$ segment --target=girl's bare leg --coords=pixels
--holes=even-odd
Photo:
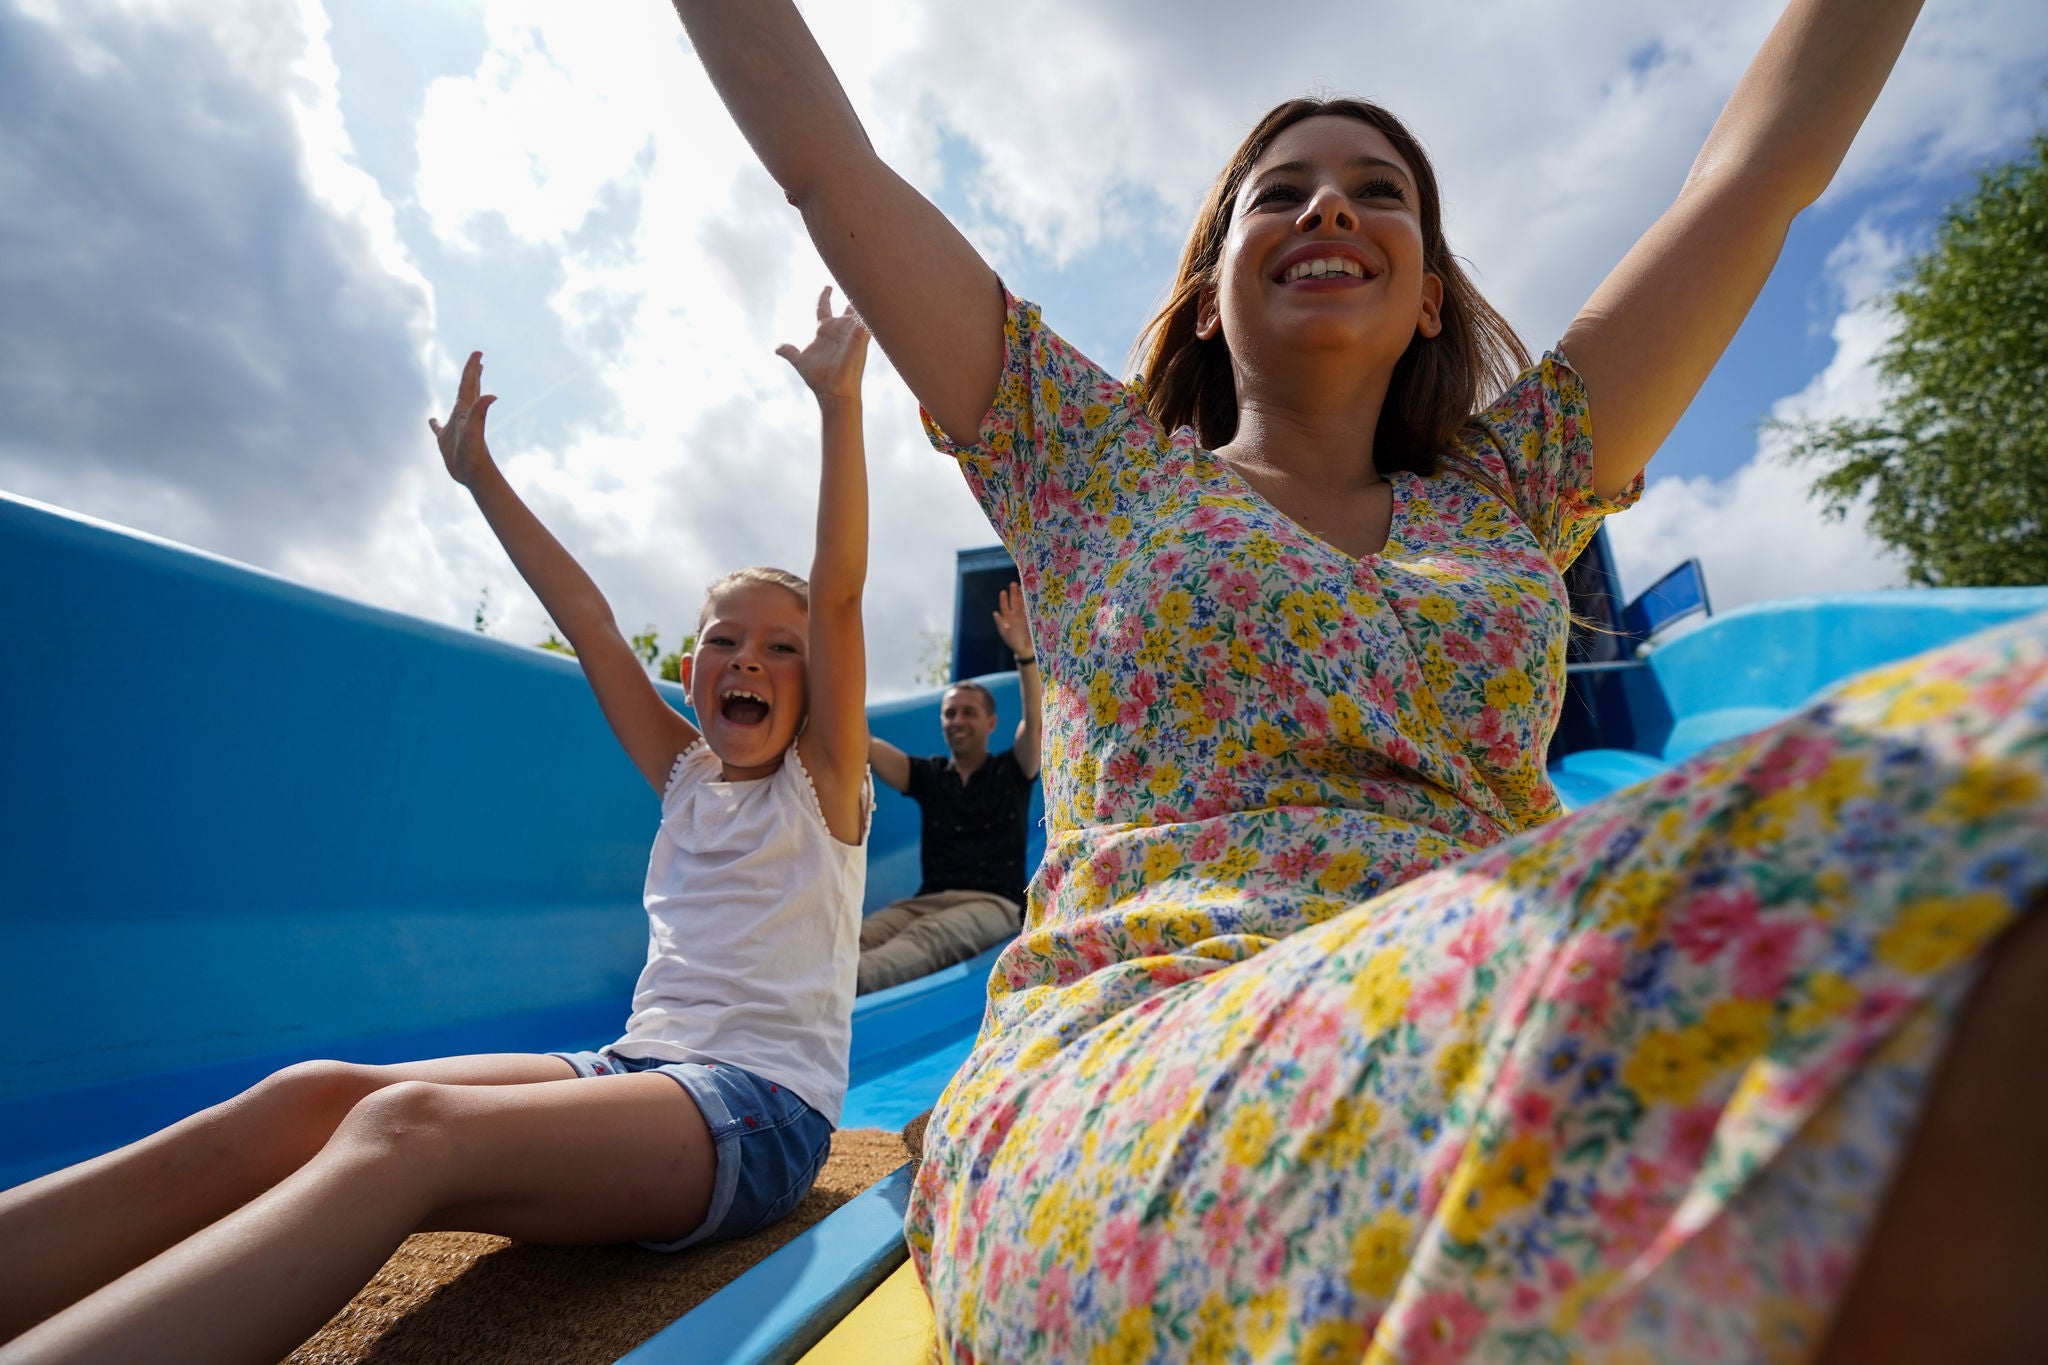
[[[563,1060],[525,1053],[450,1058],[391,1067],[312,1061],[275,1073],[244,1093],[118,1150],[0,1193],[0,1284],[0,1341],[6,1341],[249,1201],[294,1171],[319,1150],[356,1103],[376,1089],[405,1080],[491,1085],[560,1079],[571,1072]]]
[[[1922,1118],[1820,1359],[1827,1365],[1951,1361],[1985,1365],[2048,1361],[2048,1318],[2038,1303],[2048,1279],[2048,1100],[2037,1080],[2048,1043],[2048,906],[2038,906],[1998,948],[1966,1006]]]
[[[696,1106],[670,1077],[649,1074],[500,1086],[403,1081],[372,1092],[352,1109],[317,1155],[268,1191],[0,1349],[5,1365],[29,1362],[276,1362],[317,1329],[365,1283],[406,1236],[423,1227],[459,1226],[529,1241],[564,1244],[673,1239],[698,1226],[706,1213],[715,1166],[710,1134]]]

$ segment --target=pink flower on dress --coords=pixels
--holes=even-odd
[[[1139,1220],[1134,1212],[1109,1218],[1098,1228],[1094,1243],[1095,1262],[1104,1274],[1112,1278],[1119,1277],[1126,1262],[1134,1251],[1140,1238]]]
[[[1451,1174],[1464,1153],[1468,1141],[1462,1137],[1454,1141],[1438,1140],[1435,1151],[1425,1166],[1420,1193],[1421,1212],[1425,1216],[1433,1216],[1439,1205]]]
[[[1658,1166],[1632,1156],[1628,1160],[1631,1178],[1617,1189],[1596,1189],[1591,1198],[1592,1209],[1604,1239],[1603,1257],[1608,1265],[1625,1265],[1654,1241],[1678,1201],[1678,1192],[1663,1185]]]
[[[1692,897],[1671,927],[1672,942],[1694,962],[1705,962],[1719,953],[1730,943],[1748,934],[1756,926],[1759,898],[1751,888],[1741,887],[1733,890],[1708,892]]]
[[[1438,1290],[1418,1298],[1401,1318],[1396,1353],[1405,1365],[1453,1365],[1464,1360],[1485,1323],[1485,1313],[1461,1293],[1450,1290]]]
[[[1257,600],[1259,583],[1255,575],[1246,570],[1235,570],[1225,576],[1216,591],[1218,599],[1233,610],[1243,610],[1249,607]]]
[[[1036,1295],[1037,1325],[1039,1329],[1063,1339],[1067,1336],[1072,1319],[1072,1273],[1066,1262],[1055,1260],[1054,1264],[1040,1276]]]
[[[1331,1055],[1345,1034],[1349,1020],[1346,1013],[1337,1009],[1319,1009],[1308,1012],[1292,1033],[1297,1044],[1296,1055],[1307,1057]],[[1321,1110],[1327,1087],[1312,1084],[1302,1090],[1301,1101],[1317,1112]]]
[[[1260,667],[1260,680],[1273,696],[1283,702],[1289,702],[1304,691],[1305,684],[1295,670],[1276,660],[1269,660]]]
[[[1837,740],[1791,731],[1765,749],[1757,762],[1745,776],[1746,783],[1760,794],[1769,794],[1802,784],[1820,776],[1838,750]]]
[[[1431,975],[1411,992],[1406,1016],[1417,1023],[1430,1024],[1450,1017],[1457,1009],[1462,993],[1461,987],[1465,972],[1454,967]]]
[[[1452,937],[1446,949],[1452,957],[1475,968],[1493,957],[1499,946],[1500,911],[1495,909],[1476,914],[1465,922]]]
[[[1297,844],[1270,858],[1270,866],[1277,877],[1289,882],[1305,882],[1329,863],[1330,855],[1305,844]]]
[[[1219,508],[1205,505],[1197,508],[1188,520],[1189,527],[1215,539],[1234,539],[1243,533],[1245,525],[1241,520]],[[1220,567],[1220,561],[1212,562],[1212,568]]]
[[[1471,738],[1481,746],[1497,746],[1507,737],[1501,714],[1497,708],[1489,705],[1482,708],[1471,728]]]
[[[1397,711],[1398,705],[1392,678],[1385,672],[1376,670],[1367,679],[1362,689],[1361,701],[1372,711],[1384,716],[1391,716]]]
[[[1769,999],[1777,996],[1788,981],[1804,930],[1801,922],[1788,918],[1778,918],[1758,924],[1742,941],[1736,952],[1733,981],[1738,994],[1753,998]]]
[[[1627,949],[1618,938],[1596,931],[1586,931],[1574,939],[1558,969],[1563,982],[1557,998],[1572,1005],[1596,1027],[1604,1025],[1611,1002],[1613,986],[1627,960]]]
[[[1538,1092],[1525,1091],[1515,1095],[1510,1105],[1510,1112],[1517,1126],[1524,1130],[1540,1130],[1548,1128],[1554,1115],[1555,1106],[1549,1097]]]
[[[1130,1301],[1140,1303],[1151,1302],[1156,1294],[1161,1268],[1161,1247],[1167,1237],[1163,1229],[1155,1229],[1141,1233],[1131,1255],[1126,1272],[1126,1293]]]
[[[1668,1163],[1675,1171],[1689,1173],[1696,1171],[1704,1161],[1713,1140],[1722,1112],[1718,1105],[1702,1104],[1679,1110],[1672,1114],[1668,1122],[1666,1156]]]

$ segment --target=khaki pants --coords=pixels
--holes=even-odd
[[[857,991],[863,994],[907,981],[967,959],[1017,933],[1021,926],[1021,907],[1005,897],[982,891],[959,890],[913,897],[887,906],[864,919],[861,930]]]

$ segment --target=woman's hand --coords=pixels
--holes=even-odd
[[[1033,655],[1028,622],[1020,584],[1013,581],[1002,590],[993,618],[998,635],[1013,654],[1021,658],[1029,658]]]
[[[494,467],[485,438],[485,422],[488,409],[495,401],[495,395],[479,395],[482,362],[480,351],[471,353],[463,369],[454,406],[446,425],[430,417],[428,426],[434,434],[449,474],[458,483],[468,488],[479,474]]]
[[[818,330],[812,341],[801,350],[788,343],[778,347],[776,353],[790,363],[822,404],[858,401],[870,333],[850,304],[843,313],[834,314],[831,307],[832,286],[823,288],[817,303]]]

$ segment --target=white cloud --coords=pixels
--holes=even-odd
[[[0,15],[0,301],[0,482],[17,491],[304,577],[298,554],[351,560],[391,489],[400,442],[425,394],[421,355],[432,320],[429,288],[397,247],[389,205],[348,157],[321,10],[249,4],[75,4]]]
[[[506,4],[488,13],[489,48],[475,76],[436,82],[419,125],[420,198],[445,241],[471,247],[474,224],[496,213],[514,235],[557,249],[564,281],[547,302],[570,345],[613,399],[612,416],[591,418],[545,449],[529,442],[521,411],[545,395],[506,393],[492,415],[493,445],[510,476],[605,588],[623,624],[656,623],[671,644],[693,624],[701,585],[730,568],[757,561],[807,570],[815,520],[817,433],[815,404],[772,348],[810,336],[815,293],[828,279],[795,214],[746,148],[671,17],[659,9],[608,18],[599,38],[582,31],[586,19],[543,4]],[[952,550],[993,539],[956,477],[922,439],[910,397],[879,354],[870,363],[867,434],[874,499],[868,605],[872,686],[879,695],[908,686],[927,630],[949,625]],[[508,639],[540,639],[547,623],[472,519],[443,529],[451,570],[491,584]],[[864,9],[858,24],[822,25],[857,103],[871,94],[865,74],[907,29]],[[591,244],[577,238],[593,202],[618,189],[631,190],[634,211],[622,231]]]

